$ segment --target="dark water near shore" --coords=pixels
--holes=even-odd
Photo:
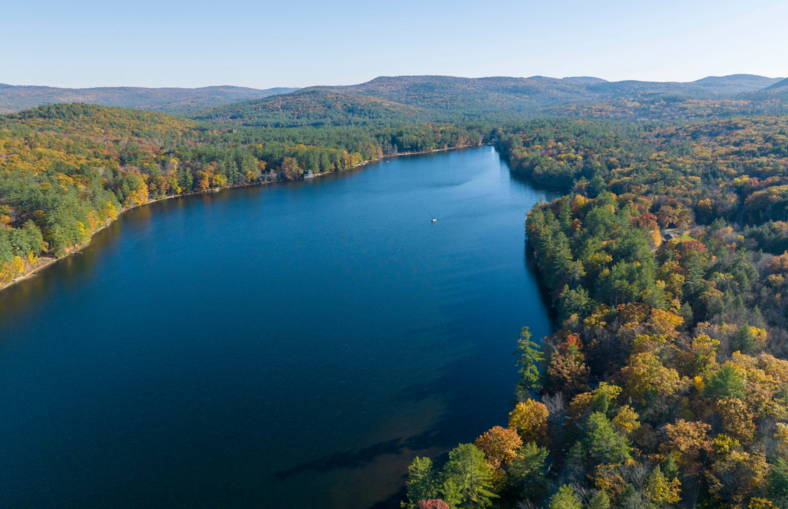
[[[551,332],[548,312],[524,253],[523,215],[545,192],[513,178],[492,147],[396,159],[346,174],[299,182],[172,200],[133,210],[95,237],[89,248],[0,293],[0,506],[54,508],[346,508],[396,507],[408,464],[415,455],[437,455],[505,421],[516,376],[512,353],[521,326],[529,325],[537,339]]]

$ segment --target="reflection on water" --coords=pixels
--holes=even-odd
[[[553,193],[514,178],[491,147],[399,159],[342,174],[306,181],[168,200],[130,211],[95,237],[89,247],[0,294],[0,498],[10,507],[277,507],[354,508],[399,506],[407,466],[415,455],[438,456],[505,420],[516,375],[512,354],[520,327],[529,325],[537,338],[551,332],[548,310],[524,255],[523,228],[524,214],[542,195],[551,200]]]

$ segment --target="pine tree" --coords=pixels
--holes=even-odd
[[[416,457],[408,469],[407,493],[410,504],[402,503],[402,507],[416,507],[421,501],[437,498],[437,481],[431,458],[424,458]]]
[[[549,505],[549,509],[581,509],[582,507],[579,498],[575,492],[574,488],[568,484],[562,486],[556,494],[551,497]]]
[[[516,364],[519,368],[520,377],[518,383],[518,392],[522,392],[526,395],[531,390],[539,389],[542,386],[539,373],[538,364],[544,360],[544,357],[540,347],[531,340],[531,334],[528,327],[522,327],[518,341],[518,346],[514,354],[520,356]]]
[[[444,469],[446,480],[444,484],[444,500],[448,502],[450,498],[459,498],[459,503],[450,505],[459,509],[482,509],[492,506],[491,498],[498,498],[491,490],[492,484],[492,468],[485,460],[484,453],[472,444],[461,444],[449,453],[449,460]],[[447,482],[451,488],[447,487]]]

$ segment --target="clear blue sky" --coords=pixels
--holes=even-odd
[[[788,0],[596,1],[583,0],[474,2],[463,0],[340,1],[292,0],[278,2],[243,0],[173,2],[141,0],[136,2],[43,0],[39,1],[7,1],[0,11],[0,83],[73,87],[110,86],[182,86],[233,85],[257,87],[357,84],[381,75],[432,74],[473,77],[490,76],[595,76],[611,80],[633,79],[668,81],[688,81],[711,75],[747,73],[778,77],[788,76]]]

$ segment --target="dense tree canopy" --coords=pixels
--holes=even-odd
[[[502,462],[500,448],[481,448],[499,480],[495,485],[502,507],[547,505],[551,507],[666,507],[695,501],[702,507],[787,507],[788,415],[788,328],[788,303],[785,298],[788,258],[788,118],[752,117],[678,125],[545,119],[501,126],[493,133],[499,148],[509,159],[512,170],[567,191],[566,195],[549,203],[539,203],[527,214],[526,235],[542,279],[553,300],[560,329],[537,345],[524,328],[517,351],[521,375],[508,425],[524,443]],[[554,476],[529,478],[537,489],[527,490],[522,482],[524,466],[539,446],[549,451]],[[504,436],[502,428],[494,428],[477,442],[486,445],[492,436]]]

